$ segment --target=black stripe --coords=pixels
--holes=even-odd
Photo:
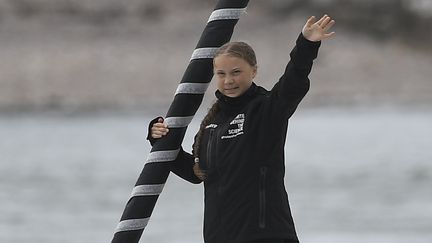
[[[219,20],[208,23],[196,47],[196,48],[211,47],[218,47],[224,44],[229,41],[231,37],[233,32],[232,30],[238,21],[237,19],[232,19],[228,20]]]
[[[170,128],[168,134],[162,138],[156,141],[151,151],[153,152],[170,150],[174,150],[178,149],[181,143],[183,138],[186,131],[186,128]]]
[[[140,176],[135,185],[136,186],[140,185],[155,184],[163,184],[166,182],[160,178],[164,178],[166,179],[169,173],[170,169],[170,162],[165,162],[163,163],[149,163],[145,165],[143,170],[140,175]]]
[[[128,205],[125,210],[121,218],[121,221],[131,219],[137,219],[146,218],[150,217],[157,200],[159,196],[155,195],[156,196],[150,196],[134,197],[129,200]]]
[[[191,83],[209,83],[213,75],[213,68],[212,59],[196,59],[191,61],[186,70],[181,80],[181,84],[186,82]]]
[[[238,1],[228,0],[220,0],[216,5],[215,10],[219,9],[228,8],[245,8],[247,5],[249,1],[249,0]]]
[[[187,116],[193,116],[199,107],[201,103],[204,96],[203,94],[177,94],[174,99],[174,101],[171,105],[167,114],[170,114],[170,117]]]
[[[124,231],[115,233],[112,242],[124,243],[133,242],[138,242],[142,234],[143,230],[134,230],[132,231]]]

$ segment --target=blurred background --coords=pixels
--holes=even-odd
[[[146,140],[148,123],[153,117],[165,114],[208,17],[216,0],[125,0],[121,1],[107,0],[79,1],[75,0],[0,0],[0,242],[109,242],[134,184],[150,150]],[[303,243],[410,242],[432,242],[432,163],[432,108],[432,28],[432,0],[251,0],[246,14],[237,25],[233,39],[245,41],[253,46],[258,57],[259,74],[255,81],[269,90],[282,73],[300,31],[309,16],[327,13],[336,19],[336,38],[323,42],[311,75],[312,88],[290,121],[286,147],[286,185],[299,236]],[[171,174],[142,238],[141,242],[202,242],[203,185],[191,185]],[[190,151],[193,136],[200,122],[214,98],[215,85],[211,85],[185,139],[184,148]]]

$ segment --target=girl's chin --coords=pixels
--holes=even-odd
[[[224,90],[223,93],[225,96],[232,97],[236,97],[240,95],[240,89],[236,88],[237,89],[228,90]]]
[[[224,92],[224,95],[232,98],[237,97],[240,95],[238,92]]]
[[[238,97],[240,95],[234,94],[225,94],[225,96],[232,98]]]

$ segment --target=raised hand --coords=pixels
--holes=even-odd
[[[334,36],[335,32],[328,32],[331,28],[335,23],[335,22],[332,18],[325,14],[322,18],[315,22],[315,16],[311,16],[307,21],[302,31],[303,36],[307,39],[315,42],[330,38],[330,37]]]

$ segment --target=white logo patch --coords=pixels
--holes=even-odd
[[[228,135],[225,135],[220,138],[222,139],[227,139],[236,137],[245,133],[243,131],[244,120],[245,122],[245,117],[244,113],[240,113],[242,114],[238,114],[230,123],[230,128],[228,131]]]
[[[206,126],[205,129],[211,128],[215,128],[219,125],[215,124],[210,124]]]

